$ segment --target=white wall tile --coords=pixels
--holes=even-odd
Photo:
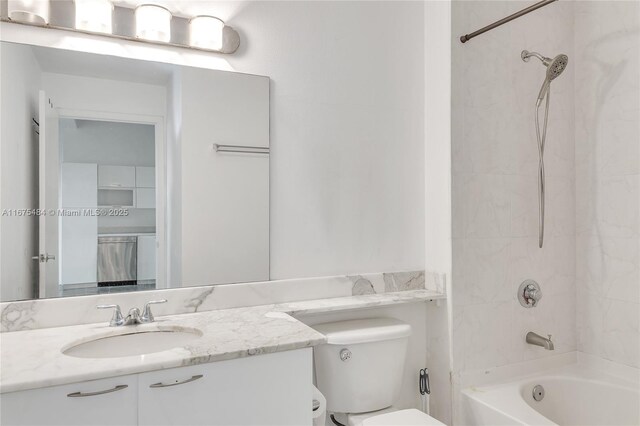
[[[472,305],[464,307],[461,325],[464,329],[464,340],[463,344],[464,358],[464,365],[466,370],[471,370],[499,366],[519,361],[520,354],[517,350],[517,340],[516,333],[519,331],[515,325],[514,316],[515,305],[510,302],[491,303]]]
[[[474,238],[500,237],[509,235],[509,198],[505,176],[499,175],[482,174],[480,175],[465,175],[457,176],[455,188],[461,192],[453,196],[463,201],[457,206],[460,211],[461,217],[457,223],[462,225],[462,236]]]
[[[640,198],[639,190],[640,150],[640,78],[640,31],[640,2],[611,1],[607,2],[575,2],[575,20],[576,34],[582,34],[575,39],[576,55],[575,63],[576,201],[577,258],[576,271],[579,301],[577,316],[579,350],[637,368],[640,361]]]
[[[622,363],[630,366],[640,368],[640,333],[639,318],[640,304],[608,299],[604,299],[603,308],[603,328],[602,355],[607,359]]]
[[[574,98],[573,69],[569,69],[553,83],[545,161],[547,179],[546,232],[544,249],[538,248],[538,153],[534,121],[535,101],[544,77],[544,67],[535,61],[524,63],[519,56],[523,49],[536,50],[549,57],[563,52],[573,58],[573,6],[570,2],[543,9],[514,26],[505,25],[480,36],[467,44],[453,43],[452,125],[453,291],[453,344],[454,372],[494,367],[531,358],[548,356],[554,353],[523,343],[527,331],[553,335],[560,351],[570,351],[576,348],[575,313],[575,283]],[[519,10],[518,2],[500,1],[462,1],[453,3],[453,30],[456,35]],[[534,279],[540,283],[544,295],[540,306],[525,310],[517,301],[516,290],[524,279]]]
[[[506,238],[493,238],[489,239],[466,239],[454,242],[455,248],[461,248],[454,253],[457,262],[465,266],[456,269],[454,279],[458,280],[460,291],[454,298],[454,304],[468,305],[482,303],[505,302],[513,299],[515,292],[511,290],[508,279],[510,241]]]

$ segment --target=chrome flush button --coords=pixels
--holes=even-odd
[[[345,348],[340,351],[340,359],[345,362],[351,359],[352,354],[350,350],[346,348]]]

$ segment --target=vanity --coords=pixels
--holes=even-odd
[[[162,317],[146,324],[111,327],[105,323],[22,331],[2,334],[1,423],[9,425],[235,425],[262,424],[299,425],[311,423],[312,379],[312,347],[325,341],[325,337],[285,313],[272,311],[270,307],[250,307]]]

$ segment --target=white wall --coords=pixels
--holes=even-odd
[[[0,156],[1,166],[0,185],[2,189],[0,193],[0,209],[38,209],[37,175],[38,165],[38,138],[32,124],[32,118],[38,118],[38,92],[40,85],[41,73],[37,62],[31,52],[11,43],[1,43],[0,48],[1,85],[0,92]],[[2,216],[0,226],[0,300],[30,299],[35,296],[38,264],[30,258],[38,254],[37,217]]]
[[[449,296],[439,309],[428,307],[427,312],[427,364],[430,374],[432,392],[430,403],[432,415],[446,424],[451,424],[451,346],[450,325],[452,308],[451,303],[451,286],[447,285],[451,279],[452,256],[451,221],[451,3],[444,1],[425,2],[424,19],[424,32],[425,100],[424,104],[425,128],[425,266],[428,275],[441,277],[440,284],[435,280],[427,280],[427,287],[441,292],[443,284]]]
[[[106,121],[94,121],[67,119],[61,119],[59,128],[62,157],[61,162],[92,163],[107,165],[132,166],[155,166],[155,143],[154,126],[150,125],[131,123],[122,123]]]
[[[164,117],[166,110],[166,88],[162,86],[87,77],[51,73],[45,72],[42,76],[42,83],[45,90],[53,102],[55,107],[60,108],[85,111],[92,111],[127,114],[150,115]]]
[[[422,269],[424,265],[424,75],[423,4],[419,2],[322,2],[251,2],[243,4],[227,21],[241,31],[242,43],[238,51],[226,60],[238,71],[269,75],[271,82],[271,279],[365,272]]]
[[[579,350],[634,367],[640,367],[640,120],[640,2],[609,1],[605,2],[577,2],[575,18],[576,33],[574,66],[576,83],[576,100],[575,121],[577,260]]]
[[[180,282],[172,282],[170,286],[187,286],[269,280],[269,155],[227,153],[215,152],[212,144],[269,147],[269,78],[218,72],[193,68],[182,68],[181,73],[181,89],[182,109],[180,125],[181,191],[181,264],[182,274]]]
[[[558,2],[462,44],[457,37],[521,9],[521,2],[499,1],[462,1],[453,3],[452,147],[453,275],[453,368],[456,375],[466,371],[480,370],[576,350],[574,160],[573,2]],[[526,64],[520,59],[522,49],[534,50],[551,57],[563,52],[570,57],[569,69],[552,83],[551,105],[545,159],[547,179],[546,233],[544,247],[538,249],[537,150],[534,121],[535,101],[547,70],[535,58]],[[529,309],[520,306],[516,298],[516,292],[521,282],[530,277],[541,285],[544,296],[537,307]],[[524,337],[528,331],[553,335],[556,350],[552,352],[525,343]]]
[[[2,25],[2,38],[79,50],[99,51],[100,53],[259,74],[271,77],[271,262],[271,279],[375,271],[412,270],[424,268],[424,69],[423,4],[419,2],[235,2],[224,19],[241,32],[242,45],[236,54],[223,56],[134,43],[106,40],[97,36],[63,34],[52,30]],[[217,3],[203,2],[197,5],[204,11],[217,8]],[[99,108],[97,96],[93,108]]]

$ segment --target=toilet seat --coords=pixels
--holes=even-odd
[[[444,424],[423,412],[416,409],[406,409],[373,416],[362,421],[362,426],[445,426]]]

